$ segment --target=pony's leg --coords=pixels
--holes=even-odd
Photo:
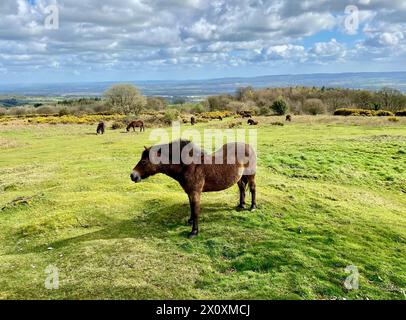
[[[198,234],[198,223],[200,212],[200,192],[196,192],[189,193],[191,208],[191,214],[193,221],[193,225],[191,233],[189,233],[189,239],[191,239],[197,236]]]
[[[194,219],[192,210],[191,209],[191,214],[190,218],[187,223],[190,225],[193,225],[193,221]],[[188,195],[190,208],[192,208],[192,199],[191,195]]]
[[[248,182],[250,190],[252,197],[251,211],[255,211],[257,207],[256,200],[256,188],[255,175],[250,175],[252,176],[248,176]]]
[[[240,194],[240,203],[238,207],[237,208],[238,210],[242,210],[245,209],[245,202],[246,184],[245,177],[242,177],[238,183],[239,190]]]

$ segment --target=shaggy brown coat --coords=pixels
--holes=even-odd
[[[127,132],[129,132],[131,128],[132,128],[135,133],[135,128],[140,128],[140,132],[146,131],[145,130],[145,129],[143,121],[139,120],[135,121],[133,121],[126,127]]]

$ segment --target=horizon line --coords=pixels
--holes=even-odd
[[[365,71],[361,72],[327,72],[305,73],[276,74],[270,74],[255,76],[234,76],[230,77],[208,78],[195,79],[191,78],[187,79],[170,80],[164,79],[132,80],[114,80],[92,81],[79,81],[75,82],[71,81],[41,82],[31,82],[9,83],[0,83],[0,85],[6,86],[29,85],[38,85],[61,84],[70,84],[103,83],[126,83],[149,82],[178,82],[191,81],[195,82],[202,81],[209,81],[239,79],[255,79],[267,77],[299,76],[318,75],[344,75],[367,74],[385,74],[406,73],[406,71]]]

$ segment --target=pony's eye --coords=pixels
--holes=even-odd
[[[144,160],[141,161],[142,164],[147,164],[148,161],[144,159]]]

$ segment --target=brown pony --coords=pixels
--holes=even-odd
[[[252,118],[252,113],[249,111],[242,111],[238,113],[242,118]]]
[[[292,120],[292,116],[291,115],[287,115],[286,117],[286,121],[289,122],[293,121]]]
[[[180,140],[164,145],[155,146],[144,150],[140,161],[135,167],[130,176],[132,181],[137,183],[144,179],[159,173],[164,174],[176,180],[188,195],[191,209],[191,216],[188,223],[193,225],[189,238],[192,238],[198,235],[198,222],[200,214],[200,200],[202,192],[215,192],[225,190],[238,183],[240,194],[240,201],[238,209],[243,210],[245,207],[245,198],[246,188],[249,187],[252,197],[251,211],[256,210],[256,185],[255,181],[256,159],[255,151],[250,145],[242,143],[232,143],[225,145],[219,150],[213,154],[209,155],[205,153],[189,141]]]
[[[246,122],[251,126],[255,126],[258,125],[258,122],[252,119],[250,119]]]
[[[191,119],[191,124],[192,126],[196,124],[197,123],[196,118],[192,116]]]
[[[130,123],[129,124],[126,129],[127,131],[128,132],[129,132],[131,128],[132,128],[135,133],[135,128],[140,128],[140,132],[146,131],[145,130],[145,129],[143,121],[137,120],[139,121],[133,121]]]

